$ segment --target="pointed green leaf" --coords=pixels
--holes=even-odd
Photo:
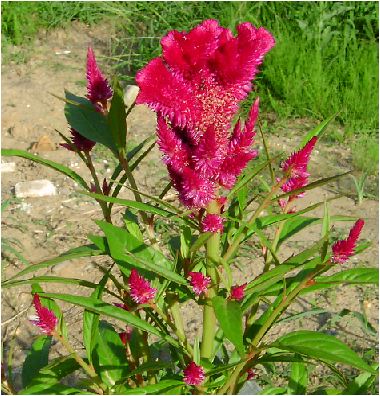
[[[88,257],[102,255],[103,251],[99,250],[96,246],[91,244],[92,245],[86,245],[71,249],[64,253],[52,259],[47,260],[40,263],[31,265],[16,274],[12,277],[7,280],[7,282],[29,273],[34,272],[42,268],[53,266],[64,261],[70,260],[83,257]]]
[[[131,313],[123,309],[104,302],[101,300],[89,297],[75,296],[66,294],[52,293],[43,293],[42,295],[46,297],[65,301],[72,304],[83,307],[93,312],[111,317],[120,320],[137,328],[168,340],[173,340],[170,338],[163,334],[157,329],[150,324]]]
[[[244,354],[243,334],[242,323],[242,311],[239,303],[235,301],[228,300],[225,298],[217,296],[212,299],[212,303],[214,308],[215,314],[224,333],[225,337],[231,341],[234,345],[241,356],[245,355]]]
[[[320,360],[325,360],[333,362],[346,364],[372,373],[376,373],[367,363],[345,344],[333,336],[318,332],[302,330],[286,334],[275,341],[272,346],[311,357]]]
[[[55,162],[48,159],[43,158],[28,152],[22,150],[8,149],[1,149],[1,156],[15,156],[31,160],[32,161],[43,165],[51,168],[67,176],[86,189],[90,189],[87,184],[82,177],[75,172],[71,169],[65,166]]]
[[[22,383],[23,387],[28,386],[32,380],[36,375],[40,369],[48,364],[48,358],[51,345],[52,337],[44,335],[45,336],[40,336],[33,342],[30,350],[24,361],[22,368]]]
[[[300,149],[306,145],[308,141],[310,141],[314,136],[321,137],[332,120],[336,117],[338,113],[336,113],[329,117],[312,130],[305,135],[297,149],[297,150]]]
[[[291,394],[298,395],[302,395],[306,394],[306,392],[308,381],[308,374],[307,367],[305,363],[297,362],[293,362],[291,365],[291,370],[289,379],[288,388]]]
[[[123,91],[116,77],[115,76],[113,83],[113,94],[110,109],[107,118],[110,130],[112,134],[114,144],[119,151],[125,151],[126,143],[127,128],[126,117],[126,113],[124,101],[123,96]]]
[[[117,150],[106,116],[96,110],[94,105],[86,98],[79,97],[65,90],[66,101],[65,108],[65,115],[69,124],[83,136],[95,142],[100,143],[112,150],[115,154]]]
[[[126,360],[126,352],[125,347],[118,334],[110,324],[104,321],[100,321],[97,332],[98,334],[97,341],[92,352],[92,360],[96,371],[100,376],[104,383],[111,387],[115,385],[117,381],[119,381],[124,378],[128,371],[128,364]]]

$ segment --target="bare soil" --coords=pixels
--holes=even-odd
[[[89,181],[89,174],[76,155],[59,146],[62,141],[56,130],[66,134],[68,130],[63,111],[63,102],[50,94],[62,96],[64,89],[80,95],[85,95],[85,60],[87,45],[92,44],[101,61],[101,54],[108,55],[112,29],[109,25],[94,30],[79,24],[75,24],[68,30],[57,30],[37,40],[26,64],[7,64],[2,66],[2,147],[38,151],[40,138],[46,135],[52,143],[52,151],[39,151],[38,155],[69,166]],[[16,162],[16,172],[2,174],[2,200],[12,200],[2,215],[2,238],[18,250],[32,264],[56,256],[72,248],[86,243],[88,234],[100,233],[94,221],[102,217],[97,203],[81,194],[77,185],[70,179],[50,169],[19,158],[3,158],[3,162]],[[299,204],[301,208],[331,197],[343,196],[330,203],[331,215],[343,214],[366,220],[362,238],[372,242],[371,247],[343,267],[378,267],[378,201],[366,199],[360,207],[355,204],[355,194],[351,179],[348,177],[307,193]],[[17,374],[33,339],[40,333],[27,319],[32,314],[30,286],[2,290],[2,333],[5,357],[9,353],[10,339],[16,337],[14,362]],[[307,311],[313,305],[330,310],[331,314],[340,312],[343,308],[364,313],[373,327],[378,331],[378,292],[373,286],[341,286],[333,290],[301,299],[290,309],[290,313]],[[368,333],[357,318],[347,316],[329,328],[331,316],[326,314],[283,323],[272,330],[268,338],[299,328],[330,331],[360,353],[377,349],[377,335]],[[328,145],[321,141],[314,153],[311,163],[312,179],[330,176],[351,169],[351,151],[343,145]],[[272,153],[282,151],[289,153],[296,147],[304,134],[314,126],[315,122],[303,119],[280,123],[271,116],[263,114],[261,119],[267,119],[271,128],[278,131],[268,137]],[[104,259],[88,258],[68,261],[38,273],[59,275],[98,282],[102,275],[96,264],[107,266],[111,262]],[[141,191],[158,193],[168,180],[156,148],[138,169],[137,178]],[[155,118],[153,113],[143,106],[137,106],[131,114],[128,130],[130,142],[138,142],[155,132]],[[30,181],[37,179],[50,179],[57,188],[57,195],[51,197],[14,199],[14,185],[20,181]],[[287,243],[279,258],[285,258],[320,238],[321,226],[317,224],[298,234]],[[81,349],[81,309],[61,303],[73,346]],[[237,282],[252,278],[262,269],[262,259],[253,253],[250,258],[242,258],[237,263],[244,269],[235,268],[234,277]],[[7,279],[22,269],[25,265],[11,253],[3,251],[2,280]],[[97,172],[109,178],[113,159],[103,150],[98,148],[94,150]],[[193,304],[186,309],[187,330],[191,338],[199,330],[199,308]],[[69,285],[45,284],[43,290],[88,295],[90,290]],[[335,221],[336,233],[346,236],[351,223]],[[310,214],[323,217],[323,206]],[[54,345],[54,354],[61,354],[60,349]],[[129,197],[130,193],[123,189],[122,196]],[[259,136],[260,154],[264,155]],[[62,54],[65,49],[71,53]]]

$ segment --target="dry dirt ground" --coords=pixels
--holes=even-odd
[[[70,167],[89,181],[89,175],[76,156],[58,145],[62,140],[55,129],[67,134],[67,126],[63,111],[63,103],[50,94],[62,96],[65,88],[78,95],[85,95],[85,59],[87,45],[92,44],[98,54],[108,54],[108,46],[112,31],[108,26],[95,32],[83,25],[73,25],[69,31],[59,30],[37,40],[26,64],[7,64],[2,66],[2,147],[28,150],[45,134],[54,144],[53,151],[41,151],[39,155]],[[3,162],[16,162],[16,172],[2,174],[2,200],[12,200],[2,215],[2,238],[18,250],[32,264],[56,256],[87,241],[86,234],[99,232],[93,221],[102,217],[97,203],[80,194],[76,185],[70,179],[50,169],[20,158],[3,158]],[[361,206],[354,205],[352,180],[348,178],[306,194],[300,205],[306,206],[343,193],[343,197],[330,203],[331,214],[341,214],[364,218],[367,222],[361,238],[372,241],[372,246],[363,254],[352,259],[345,267],[376,267],[378,263],[378,201],[366,199]],[[9,350],[9,343],[12,338],[16,339],[14,360],[17,374],[33,339],[39,332],[27,319],[32,314],[30,286],[23,286],[16,289],[2,289],[2,330],[5,358]],[[373,327],[378,330],[378,296],[376,287],[362,287],[342,286],[331,291],[300,300],[289,311],[298,312],[310,309],[312,305],[327,309],[332,313],[340,312],[343,308],[364,313]],[[347,342],[360,353],[373,350],[376,356],[377,335],[365,331],[359,320],[349,315],[330,326],[331,315],[324,314],[281,324],[272,330],[269,337],[299,328],[329,331]],[[322,142],[315,151],[311,164],[311,173],[315,179],[350,170],[351,153],[347,147],[326,145]],[[314,124],[307,120],[295,120],[280,124],[268,117],[269,125],[278,132],[270,135],[270,147],[273,152],[284,151],[288,153],[295,148],[302,137]],[[102,277],[95,264],[109,265],[108,260],[87,258],[65,262],[38,274],[51,274],[84,279],[96,282]],[[138,183],[141,190],[157,193],[167,181],[165,169],[160,162],[158,150],[154,150],[138,170]],[[129,125],[129,140],[138,142],[155,132],[155,116],[143,106],[138,106],[131,114]],[[14,187],[17,182],[48,178],[57,188],[57,195],[51,197],[14,199]],[[61,304],[73,344],[77,349],[81,348],[81,331],[78,325],[83,310],[72,306]],[[298,234],[285,246],[281,259],[297,251],[299,246],[310,244],[320,237],[320,224]],[[236,281],[254,277],[262,267],[260,256],[240,259],[243,270],[236,267],[234,274]],[[23,261],[4,251],[3,256],[2,279],[6,279],[24,267]],[[95,163],[99,173],[109,178],[113,160],[97,147],[95,151]],[[198,308],[193,306],[187,312],[186,321],[188,334],[193,337],[199,327]],[[46,291],[89,294],[88,290],[70,285],[48,284],[43,286]],[[346,235],[350,222],[336,222],[335,226],[342,236]],[[318,209],[313,214],[323,216],[323,209]],[[59,354],[60,350],[53,346],[54,353]],[[128,196],[128,191],[123,191],[122,195]],[[62,54],[67,49],[70,53]]]

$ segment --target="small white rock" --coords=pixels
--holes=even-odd
[[[48,180],[45,179],[41,180],[37,180],[24,182],[20,182],[15,185],[15,194],[17,198],[39,197],[56,195],[56,188],[52,182]]]
[[[124,98],[125,104],[129,107],[132,105],[136,98],[139,92],[139,87],[136,85],[127,85],[126,90],[125,88]]]
[[[16,169],[16,164],[13,162],[9,163],[1,163],[1,173],[3,173],[14,172]]]

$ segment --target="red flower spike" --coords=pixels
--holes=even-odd
[[[201,385],[205,378],[205,374],[204,370],[202,366],[198,366],[195,362],[192,362],[185,368],[184,373],[184,382],[188,385]]]
[[[355,223],[350,232],[348,237],[344,240],[339,240],[333,244],[332,249],[333,254],[331,260],[333,263],[337,263],[341,264],[345,262],[354,254],[354,250],[356,246],[356,243],[359,237],[361,232],[364,225],[364,220],[360,219],[355,222]]]
[[[102,189],[103,195],[104,195],[108,196],[110,192],[111,188],[110,184],[108,184],[106,178],[103,179]]]
[[[306,186],[308,182],[309,173],[307,172],[307,168],[311,153],[314,148],[317,141],[317,137],[315,135],[305,146],[296,152],[295,152],[286,160],[281,164],[281,169],[285,174],[289,174],[289,178],[281,187],[282,191],[286,193],[293,191]],[[300,193],[298,194],[289,196],[288,200],[280,202],[280,205],[283,209],[286,205],[288,201],[289,202],[304,195],[304,193]]]
[[[132,300],[138,304],[143,304],[151,302],[155,297],[157,289],[151,287],[149,281],[148,281],[140,275],[136,269],[132,269],[130,274],[129,281],[130,293]]]
[[[130,342],[132,336],[133,328],[134,327],[126,326],[126,331],[119,333],[119,335],[120,339],[125,346]]]
[[[293,153],[290,157],[281,164],[281,167],[284,173],[289,172],[292,178],[297,177],[302,177],[306,178],[310,175],[307,172],[307,168],[311,153],[314,148],[317,141],[317,137],[315,135],[303,148],[298,151]]]
[[[244,297],[244,292],[247,285],[247,283],[245,283],[239,286],[234,286],[231,288],[230,297],[231,300],[241,301]]]
[[[223,232],[223,224],[225,220],[225,219],[220,216],[216,214],[206,214],[206,215],[202,221],[201,226],[202,232],[213,232],[211,233]]]
[[[174,186],[178,191],[181,202],[188,207],[205,207],[210,200],[214,199],[214,192],[219,184],[231,189],[242,169],[258,154],[250,148],[254,136],[253,129],[258,113],[258,100],[253,106],[243,129],[238,124],[233,135],[230,134],[232,120],[238,109],[240,101],[244,99],[251,88],[251,81],[256,74],[264,56],[274,44],[274,38],[263,28],[256,29],[249,23],[243,23],[237,27],[238,34],[235,38],[231,31],[220,26],[216,20],[206,20],[187,33],[175,31],[169,32],[161,41],[163,52],[162,57],[153,59],[137,74],[136,79],[140,89],[136,104],[144,103],[158,113],[158,142]]]
[[[199,295],[206,292],[208,287],[211,282],[211,278],[207,276],[205,276],[200,272],[189,272],[188,276],[191,277],[190,283],[193,288],[194,294]]]
[[[93,50],[90,46],[88,49],[87,56],[87,96],[90,101],[95,104],[95,103],[100,102],[103,106],[107,100],[111,98],[113,94],[113,92],[106,78],[105,78],[97,65],[95,55]]]
[[[54,312],[45,307],[42,306],[39,295],[35,292],[33,299],[33,303],[36,311],[37,319],[35,320],[31,320],[32,323],[40,328],[42,332],[50,336],[55,329],[58,323],[58,319],[54,313]]]
[[[90,152],[95,145],[96,143],[86,138],[80,134],[73,128],[70,129],[72,145],[75,146],[78,151]],[[61,143],[60,145],[70,151],[75,151],[71,145],[67,143]]]

